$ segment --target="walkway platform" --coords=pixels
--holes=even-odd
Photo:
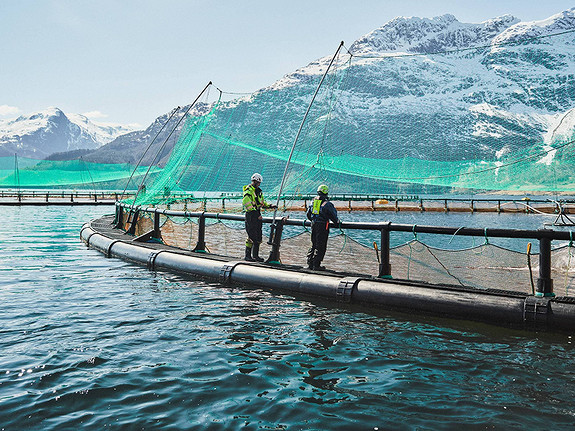
[[[575,329],[575,299],[565,297],[537,297],[518,292],[447,285],[440,285],[393,279],[382,279],[367,275],[326,271],[312,271],[296,266],[264,264],[241,261],[224,256],[190,251],[168,246],[156,241],[144,242],[113,227],[113,216],[107,216],[85,224],[80,233],[81,239],[89,246],[102,252],[108,257],[116,257],[145,266],[149,269],[173,272],[219,281],[223,285],[242,285],[293,294],[325,298],[337,304],[358,304],[371,309],[390,309],[462,319],[488,322],[496,325],[515,326],[552,330],[571,331]]]

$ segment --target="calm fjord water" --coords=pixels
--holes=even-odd
[[[125,429],[295,429],[484,429],[571,429],[575,424],[575,353],[571,336],[511,330],[484,325],[388,313],[372,314],[255,289],[223,288],[216,284],[153,272],[85,248],[78,238],[82,223],[111,210],[99,207],[2,207],[3,219],[0,228],[0,430]]]

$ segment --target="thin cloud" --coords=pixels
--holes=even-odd
[[[0,105],[0,116],[13,116],[18,114],[22,111],[17,107],[6,105]]]

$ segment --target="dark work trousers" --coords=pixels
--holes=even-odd
[[[309,267],[313,269],[319,267],[324,257],[326,252],[329,233],[329,226],[327,222],[313,222],[311,236],[312,245],[307,254],[307,262]]]
[[[245,228],[247,233],[248,239],[247,243],[262,243],[262,228],[263,222],[259,218],[261,214],[257,209],[253,211],[246,212],[245,217]]]

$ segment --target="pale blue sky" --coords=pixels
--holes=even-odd
[[[94,121],[116,123],[137,123],[146,126],[158,116],[177,106],[191,102],[209,80],[223,90],[233,92],[251,92],[268,85],[297,68],[333,52],[342,39],[348,47],[355,40],[397,16],[433,17],[451,12],[459,21],[477,23],[500,15],[511,14],[524,21],[540,20],[574,6],[573,0],[487,0],[479,1],[445,0],[355,0],[293,0],[287,1],[253,0],[0,0],[0,120],[54,106],[71,113],[92,113]]]

